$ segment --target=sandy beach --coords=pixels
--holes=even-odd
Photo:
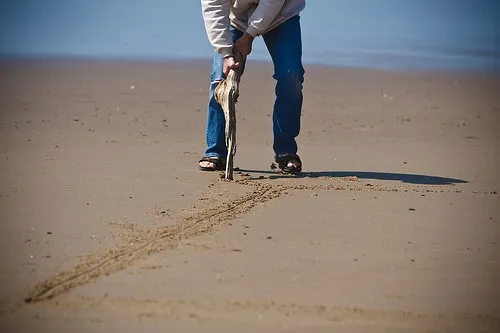
[[[301,176],[282,175],[271,170],[273,160],[271,113],[275,95],[271,64],[249,61],[243,78],[237,110],[238,122],[238,145],[235,181],[223,181],[220,173],[199,172],[197,164],[205,149],[205,124],[210,62],[143,62],[72,60],[1,60],[0,65],[0,332],[247,332],[318,333],[331,332],[500,332],[500,75],[492,73],[452,72],[399,72],[306,66],[302,128],[298,143],[305,170]]]

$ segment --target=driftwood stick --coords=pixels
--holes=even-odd
[[[233,166],[234,156],[236,152],[236,110],[235,105],[239,95],[239,84],[243,70],[243,62],[240,60],[240,67],[235,69],[230,70],[225,80],[221,81],[215,90],[215,99],[222,107],[225,117],[225,132],[226,144],[228,151],[226,162],[225,178],[232,180],[233,178]]]

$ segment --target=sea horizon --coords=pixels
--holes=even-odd
[[[316,0],[307,2],[306,8],[301,15],[304,63],[334,67],[351,67],[390,70],[426,71],[431,70],[461,70],[496,71],[500,69],[500,4],[493,0],[480,0],[473,2],[465,0],[381,0],[375,3],[361,0]],[[139,2],[131,0],[74,0],[71,4],[63,0],[47,0],[43,5],[37,0],[26,0],[20,3],[14,0],[5,0],[0,11],[0,58],[69,58],[115,60],[122,59],[142,61],[167,61],[201,59],[210,59],[214,51],[208,42],[201,15],[200,1],[170,3],[158,0],[146,0]],[[261,37],[257,38],[250,60],[270,62],[270,58]]]

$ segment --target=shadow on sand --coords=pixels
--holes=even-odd
[[[269,179],[292,178],[309,178],[332,177],[336,177],[340,178],[345,177],[350,177],[354,176],[360,179],[366,179],[390,181],[398,181],[411,184],[434,185],[449,185],[463,183],[468,183],[468,181],[459,179],[449,178],[437,176],[410,174],[376,172],[348,171],[328,171],[306,172],[296,175],[291,175],[281,174],[273,171],[253,170],[239,169],[240,172],[270,174]]]

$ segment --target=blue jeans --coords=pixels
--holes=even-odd
[[[302,88],[305,73],[302,63],[302,50],[300,16],[295,16],[262,36],[274,63],[274,78],[277,82],[275,90],[276,98],[273,113],[273,133],[274,137],[273,148],[275,154],[297,154],[297,144],[295,139],[300,133],[300,121],[303,101]],[[213,59],[209,97],[206,135],[207,145],[205,156],[226,158],[227,152],[225,141],[225,120],[223,110],[219,103],[215,100],[214,91],[220,81],[224,79],[222,57],[216,53]],[[233,40],[237,41],[244,33],[232,27],[230,29]]]

